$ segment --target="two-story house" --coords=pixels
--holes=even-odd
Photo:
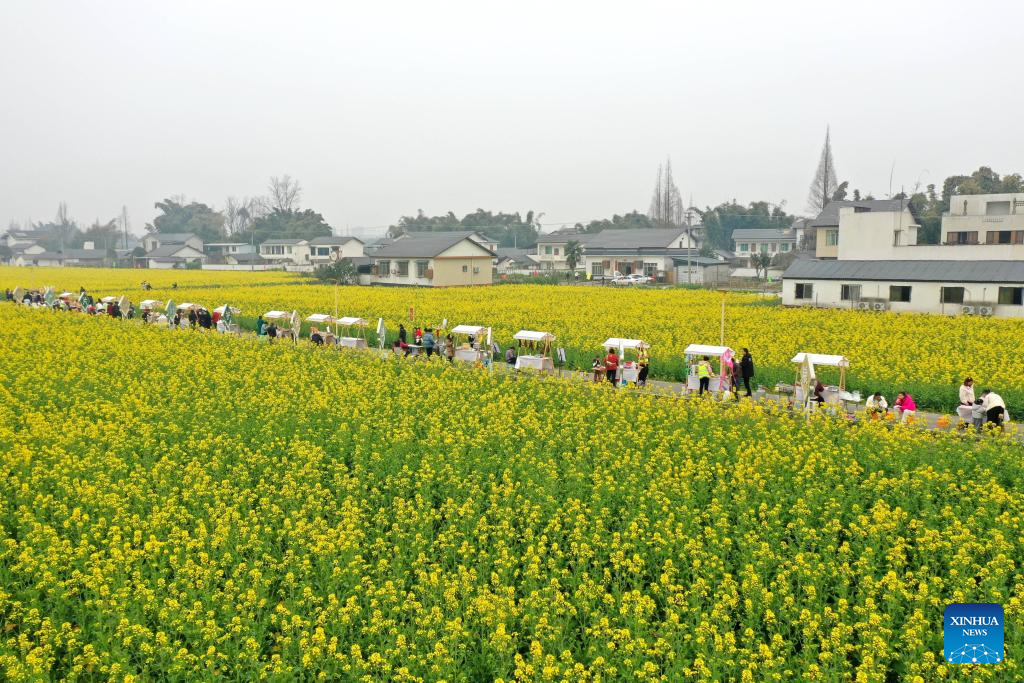
[[[299,239],[274,239],[265,240],[260,246],[260,255],[267,261],[285,265],[310,265],[310,241]]]
[[[496,254],[479,243],[472,232],[458,231],[454,232],[428,232],[412,233],[374,250],[370,257],[373,261],[370,283],[380,285],[431,286],[437,287],[454,286],[489,285],[493,283],[493,260]]]
[[[327,264],[345,258],[356,258],[364,256],[364,242],[357,237],[330,235],[315,238],[309,241],[310,262],[317,266]]]

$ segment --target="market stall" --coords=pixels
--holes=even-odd
[[[814,380],[821,380],[818,369],[822,367],[833,367],[838,369],[838,385],[826,385],[822,395],[826,404],[843,404],[860,401],[860,395],[847,392],[845,386],[845,373],[850,364],[846,356],[799,352],[791,360],[797,367],[793,389],[795,401],[802,404],[807,404],[814,391]]]
[[[297,311],[290,313],[283,311],[272,310],[263,315],[264,320],[269,323],[274,322],[278,328],[277,337],[279,338],[286,337],[294,341],[297,340],[299,325],[299,319]],[[284,323],[290,324],[290,327],[282,327]]]
[[[642,365],[647,362],[650,345],[640,339],[616,338],[609,338],[602,345],[604,350],[614,349],[619,358],[618,375],[618,381],[622,383],[635,383],[639,381]],[[632,351],[636,357],[631,360],[627,359],[627,351]]]
[[[686,364],[689,369],[686,385],[687,391],[697,391],[699,387],[699,379],[698,364],[706,355],[713,366],[708,389],[712,392],[720,392],[723,387],[728,385],[727,377],[729,377],[733,362],[734,351],[730,347],[713,345],[691,344],[684,351]],[[717,372],[714,366],[717,361],[718,365]]]
[[[241,334],[241,330],[240,326],[234,322],[235,316],[241,314],[241,309],[236,307],[225,304],[214,309],[213,313],[217,315],[217,320],[218,330],[227,333]]]
[[[472,363],[484,362],[488,356],[489,347],[490,329],[482,326],[460,324],[451,329],[450,333],[455,343],[454,359]]]
[[[368,348],[366,337],[366,329],[369,325],[368,321],[362,318],[354,317],[347,317],[343,316],[335,320],[338,331],[338,344],[343,347],[356,348]]]
[[[323,337],[325,344],[331,345],[335,344],[337,340],[331,325],[336,325],[336,320],[332,315],[315,313],[317,314],[311,314],[305,318],[305,321],[311,323],[310,334],[312,338],[314,326],[323,325],[325,329],[315,328]]]
[[[143,321],[149,323],[154,323],[159,322],[162,317],[165,323],[167,318],[159,313],[157,309],[164,304],[161,300],[146,299],[140,302],[140,309]]]
[[[552,372],[554,371],[554,364],[551,355],[551,345],[556,336],[546,332],[526,330],[521,330],[513,336],[519,347],[515,365],[515,369],[529,369]]]

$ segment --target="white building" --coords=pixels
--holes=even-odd
[[[186,245],[200,252],[204,252],[204,241],[193,233],[166,233],[152,232],[146,234],[143,238],[142,245],[147,254],[163,246],[176,245]]]
[[[180,268],[195,263],[202,264],[207,259],[203,251],[188,244],[166,244],[158,247],[146,253],[144,257],[149,268],[154,269],[165,269]]]
[[[279,264],[310,265],[310,245],[307,240],[295,239],[268,239],[260,245],[260,255],[263,259]]]
[[[784,305],[845,308],[861,310],[981,315],[993,315],[999,317],[1024,317],[1024,261],[940,260],[895,260],[881,261],[847,260],[800,260],[793,263],[784,275],[782,299]]]
[[[331,263],[343,258],[355,258],[364,256],[364,242],[356,237],[328,235],[315,238],[309,241],[310,262],[317,266]]]
[[[584,258],[577,265],[594,276],[617,271],[624,274],[643,273],[656,277],[659,272],[664,278],[673,268],[667,253],[658,253],[659,250],[699,250],[701,243],[699,235],[703,226],[694,226],[686,228],[670,228],[606,230],[594,233],[582,233],[571,230],[562,230],[539,236],[534,257],[542,270],[564,270],[568,268],[565,256],[566,250],[570,242],[580,243]],[[592,267],[597,263],[597,273]]]
[[[798,248],[799,235],[795,229],[779,230],[769,228],[759,229],[737,229],[733,231],[732,238],[735,244],[735,257],[749,261],[753,255],[760,253],[766,254],[772,257],[793,252]]]
[[[220,243],[205,243],[204,250],[207,255],[211,257],[225,257],[230,255],[249,254],[254,254],[258,252],[256,246],[250,243],[242,242],[224,242]]]
[[[493,260],[497,254],[483,246],[472,236],[476,233],[462,231],[458,232],[431,232],[413,233],[375,250],[371,256],[373,260],[372,273],[369,279],[370,284],[417,286],[456,286],[489,285],[493,283]]]

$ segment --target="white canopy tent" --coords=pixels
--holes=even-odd
[[[273,310],[264,314],[263,317],[266,320],[283,320],[291,318],[291,314],[284,311]]]
[[[77,297],[77,295],[71,292],[63,292],[57,296],[61,299],[72,297]]]
[[[218,307],[213,310],[213,312],[223,315],[225,312],[227,306],[226,304]],[[241,309],[231,306],[231,314],[241,314]]]
[[[325,314],[311,314],[305,318],[305,321],[314,323],[323,324],[331,324],[335,322],[335,320],[332,316]]]
[[[458,344],[455,349],[454,358],[461,361],[474,363],[484,361],[490,352],[490,328],[476,325],[461,324],[451,328],[450,333]],[[465,342],[459,342],[461,337],[467,337]],[[469,337],[474,338],[474,343],[469,343]]]
[[[181,311],[184,310],[188,310],[194,308],[198,308],[199,306],[198,304],[190,303],[182,303],[177,306],[177,310]]]
[[[697,367],[698,362],[705,356],[719,359],[719,370],[716,377],[713,373],[709,383],[709,390],[715,392],[720,391],[727,383],[725,368],[731,367],[734,352],[730,347],[718,345],[689,344],[684,351],[686,363],[689,368],[686,387],[690,391],[697,390],[699,386],[699,375]]]
[[[647,352],[651,345],[642,340],[627,338],[609,338],[601,345],[606,349],[616,349],[619,357],[619,379],[623,382],[637,382],[640,378],[640,364],[647,361]],[[632,350],[636,352],[638,358],[635,362],[626,360],[626,350]],[[596,380],[600,375],[595,375]]]
[[[801,391],[796,400],[805,400],[812,394],[811,379],[818,379],[816,372],[816,366],[829,367],[835,367],[839,369],[839,383],[837,389],[826,389],[823,396],[827,402],[835,403],[841,400],[852,400],[852,397],[845,399],[845,373],[850,364],[846,356],[800,352],[793,357],[791,362],[798,366],[794,387],[799,387]]]
[[[554,365],[551,356],[551,343],[555,340],[555,336],[547,332],[528,330],[521,330],[512,336],[519,344],[520,349],[526,348],[534,352],[526,355],[519,354],[516,360],[515,369],[527,368],[545,371],[554,371]]]
[[[107,296],[100,299],[100,302],[105,304],[114,303],[118,301],[118,297],[114,296]]]
[[[339,332],[338,344],[343,347],[356,348],[368,348],[366,337],[366,329],[370,323],[367,320],[359,317],[343,316],[335,319],[336,324],[338,328],[344,328],[344,333]],[[352,328],[355,328],[355,334],[351,333]]]

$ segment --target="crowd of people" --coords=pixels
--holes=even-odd
[[[30,306],[134,320],[137,311],[130,301],[123,311],[120,301],[113,297],[97,302],[83,287],[77,297],[70,295],[54,296],[51,291],[35,289],[22,292],[5,289],[3,300]],[[1004,399],[988,387],[976,395],[974,379],[968,375],[959,388],[957,414],[960,428],[972,427],[979,431],[987,425],[1000,429],[1009,417]],[[423,353],[428,359],[435,355],[454,363],[457,344],[452,334],[443,335],[441,330],[416,326],[412,332],[412,344],[404,324],[400,324],[392,350],[403,357]],[[177,308],[170,317],[156,311],[142,310],[139,316],[144,323],[165,322],[172,329],[214,329],[223,333],[230,329],[220,310],[210,311],[198,304],[183,310]],[[603,358],[594,358],[592,364],[595,381],[608,381],[614,388],[622,381],[621,370],[636,368],[635,382],[637,386],[647,385],[650,361],[648,347],[640,345],[635,363],[627,363],[616,348],[610,346]],[[751,383],[755,375],[754,358],[748,348],[743,348],[739,363],[723,357],[719,389],[724,398],[740,399],[741,384],[747,397],[752,397]],[[917,403],[909,392],[899,391],[891,406],[882,393],[876,391],[865,400],[865,414],[872,419],[886,418],[890,411],[902,423],[912,422],[917,412]],[[284,328],[259,316],[256,322],[256,334],[272,342],[283,338],[298,343],[298,330]],[[698,397],[709,393],[714,372],[709,355],[704,355],[693,364],[692,371],[697,379]],[[338,344],[339,339],[332,333],[313,326],[310,330],[310,342],[317,346]],[[826,388],[819,378],[811,377],[811,401],[821,404],[826,402]],[[503,355],[508,366],[515,366],[518,356],[516,345],[510,345]],[[480,351],[479,341],[469,334],[467,347]],[[519,342],[521,350],[532,351],[533,341]],[[145,281],[142,289],[151,289]]]

